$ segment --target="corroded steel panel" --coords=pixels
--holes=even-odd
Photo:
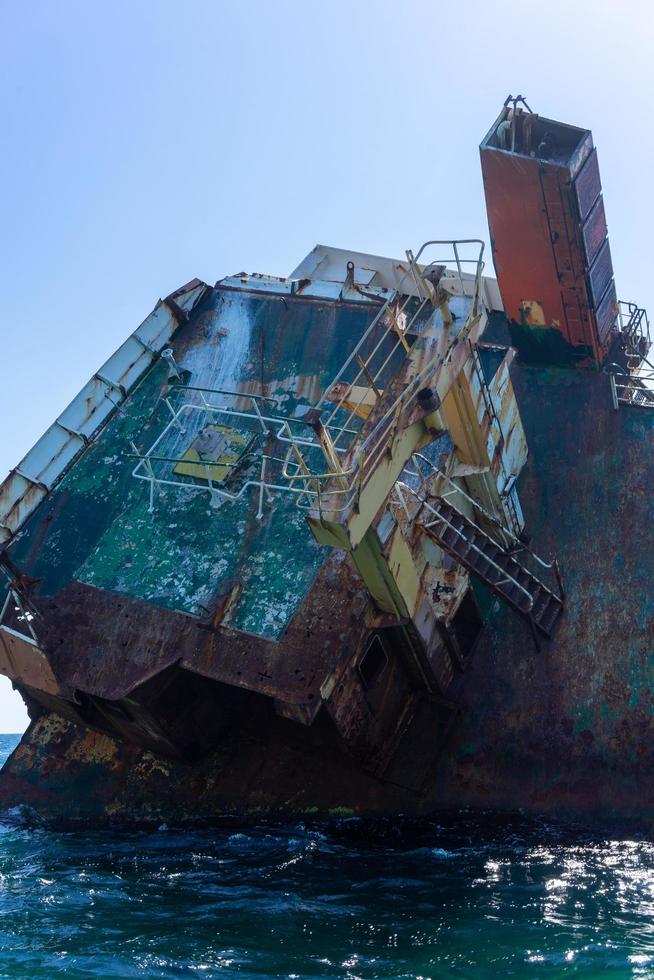
[[[277,485],[285,446],[275,449],[279,422],[305,424],[306,409],[316,403],[381,306],[384,290],[345,298],[337,283],[300,283],[239,275],[205,293],[197,307],[186,316],[171,297],[163,304],[177,320],[174,349],[154,358],[137,387],[123,392],[121,406],[29,520],[9,550],[35,601],[48,657],[68,693],[33,684],[24,672],[17,677],[31,705],[173,759],[192,761],[214,749],[237,714],[256,709],[264,737],[275,718],[314,727],[323,709],[333,721],[332,746],[355,754],[366,768],[384,769],[403,737],[415,702],[439,688],[432,674],[438,673],[443,693],[454,677],[454,662],[435,611],[426,643],[412,619],[424,584],[415,565],[411,531],[396,535],[388,556],[376,551],[392,603],[383,622],[368,579],[356,576],[362,562],[329,555],[313,541],[295,499]],[[442,303],[434,303],[433,332],[417,339],[418,362],[441,367],[434,388],[453,384],[486,322],[485,311],[469,317],[472,299],[465,295],[451,298],[457,329],[444,330]],[[357,665],[372,630],[387,629],[388,669],[376,689],[362,680]],[[266,488],[245,476],[243,490],[253,483],[260,493],[231,493],[229,501],[205,496],[251,467],[254,445],[268,464]],[[429,444],[440,431],[423,421],[426,409],[417,406],[402,415],[399,439],[410,433],[411,446]],[[382,351],[383,366],[378,378],[386,399],[406,382],[393,353],[399,342],[393,336]],[[156,489],[135,480],[143,459],[160,480]],[[463,575],[449,605],[455,613],[468,580]],[[405,464],[395,442],[393,448],[397,478]],[[121,364],[108,365],[106,384],[111,382]],[[242,409],[259,398],[260,412]],[[194,482],[179,484],[170,479],[182,474]],[[434,732],[442,722],[437,709],[432,716]],[[366,511],[359,493],[359,513]]]
[[[600,197],[596,202],[583,226],[582,231],[587,264],[590,268],[592,264],[605,241],[607,233],[607,227],[603,199]]]
[[[458,806],[525,807],[529,810],[636,818],[651,824],[654,808],[651,774],[654,769],[654,606],[650,589],[654,574],[651,487],[654,481],[654,411],[613,410],[608,376],[601,374],[517,367],[512,370],[521,413],[531,451],[520,489],[528,527],[544,554],[558,554],[566,588],[566,611],[551,642],[539,654],[531,641],[528,630],[517,624],[484,593],[482,605],[490,623],[475,661],[475,671],[464,694],[464,719],[453,744],[452,762],[440,765],[444,804]]]
[[[538,173],[538,162],[532,158],[516,156],[496,150],[482,148],[481,159],[489,223],[491,231],[494,261],[506,313],[510,319],[518,323],[525,319],[535,325],[560,327],[564,320],[564,313]]]
[[[528,446],[510,374],[510,367],[513,361],[513,351],[509,351],[492,381],[490,391],[497,409],[502,439],[501,453],[505,480],[498,480],[501,490],[511,476],[518,478],[526,462],[528,454]]]
[[[31,638],[23,635],[5,626],[0,626],[0,673],[23,686],[36,688],[54,695],[62,695],[64,691],[55,676],[45,654]]]
[[[539,160],[481,147],[482,168],[495,265],[505,310],[510,319],[513,342],[525,359],[532,361],[547,360],[571,363],[595,358],[593,327],[585,307],[579,300],[586,292],[580,248],[570,236],[567,224],[569,219],[561,189],[569,175],[563,167],[547,166],[544,181]]]
[[[601,184],[596,150],[593,150],[574,182],[574,192],[578,207],[581,220],[585,221],[601,192]]]
[[[611,283],[599,305],[596,314],[599,335],[603,343],[607,343],[611,331],[616,321],[618,314],[618,303],[615,284]]]
[[[611,281],[613,277],[612,263],[610,249],[608,240],[606,240],[599,253],[589,273],[589,278],[590,292],[594,306],[598,307],[607,287]]]
[[[105,427],[30,520],[11,552],[20,568],[42,580],[41,592],[53,596],[72,579],[202,617],[226,581],[242,583],[234,603],[233,626],[271,639],[279,636],[306,594],[327,554],[308,534],[303,514],[289,495],[278,494],[259,520],[257,494],[250,493],[222,508],[209,507],[207,496],[169,489],[157,498],[153,514],[148,511],[148,485],[131,477],[135,462],[130,456],[133,442],[140,451],[152,444],[170,419],[167,363],[158,357]],[[279,400],[287,416],[314,405],[378,308],[362,296],[359,303],[336,303],[233,288],[208,291],[175,335],[175,356],[180,369],[190,371],[193,385],[263,393]],[[199,429],[194,421],[183,433],[173,428],[163,449],[178,457],[186,451]],[[250,438],[253,424],[234,422]]]
[[[590,134],[579,130],[579,145],[571,156],[548,149],[546,136],[531,155],[498,148],[492,134],[481,144],[481,162],[495,265],[504,306],[511,322],[512,340],[525,360],[533,363],[584,364],[602,363],[608,351],[605,331],[600,332],[595,314],[613,274],[606,236],[606,226],[596,154],[594,150],[584,159],[592,145]],[[570,129],[548,121],[554,133]],[[587,280],[586,273],[592,263],[592,270]]]
[[[358,762],[337,751],[334,733],[319,718],[293,740],[289,720],[271,717],[263,729],[260,715],[251,727],[245,715],[213,756],[192,767],[164,760],[48,715],[38,720],[0,776],[0,800],[5,806],[28,802],[48,817],[93,820],[211,820],[225,813],[321,814],[428,813],[443,807],[522,808],[531,812],[633,818],[650,825],[653,818],[654,722],[654,609],[651,598],[654,552],[651,546],[652,507],[649,489],[654,481],[654,412],[613,410],[607,376],[601,373],[514,367],[512,374],[531,451],[522,492],[529,528],[542,551],[560,554],[566,587],[567,609],[549,646],[536,650],[527,626],[479,590],[488,623],[458,700],[464,710],[436,767],[431,757],[434,733],[418,726],[411,741],[416,762],[428,764],[429,779],[418,794],[362,771]]]

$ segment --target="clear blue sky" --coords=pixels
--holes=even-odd
[[[619,295],[652,307],[651,260],[653,213],[651,178],[654,23],[648,4],[599,0],[441,3],[424,0],[331,0],[327,3],[202,0],[31,0],[23,3],[0,0],[1,201],[0,242],[2,383],[0,387],[0,477],[17,462],[94,371],[163,296],[195,275],[209,281],[240,270],[285,274],[318,242],[396,256],[430,237],[487,237],[477,146],[508,93],[524,92],[536,112],[593,129],[598,148]],[[0,731],[18,731],[26,724],[19,698],[0,680]]]

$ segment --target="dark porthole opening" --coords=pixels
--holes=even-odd
[[[358,665],[358,670],[363,683],[366,688],[373,686],[383,672],[388,662],[388,655],[378,635],[375,634]]]

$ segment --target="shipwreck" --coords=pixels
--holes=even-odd
[[[647,312],[637,303],[617,300],[596,151],[590,131],[541,117],[521,97],[510,98],[479,147],[496,277],[488,275],[483,241],[434,238],[397,260],[318,245],[286,277],[239,273],[210,284],[194,279],[165,298],[95,374],[0,487],[0,668],[26,701],[32,723],[0,774],[0,806],[29,805],[48,820],[194,821],[234,815],[424,814],[460,806],[648,818],[654,813],[654,551],[652,547],[654,394]]]

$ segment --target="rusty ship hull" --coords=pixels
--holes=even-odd
[[[28,805],[46,819],[69,822],[189,822],[260,816],[422,815],[461,806],[650,820],[654,665],[653,552],[651,548],[654,405],[647,386],[648,320],[635,303],[619,310],[599,219],[601,187],[589,203],[587,160],[595,160],[590,133],[537,119],[515,102],[506,106],[481,148],[498,281],[484,276],[482,243],[436,241],[398,261],[318,246],[287,279],[239,275],[210,286],[195,280],[162,301],[3,484],[3,570],[8,595],[0,619],[0,667],[27,701],[32,723],[0,774],[0,806]],[[512,232],[535,259],[512,273]],[[547,213],[536,233],[512,193]]]

